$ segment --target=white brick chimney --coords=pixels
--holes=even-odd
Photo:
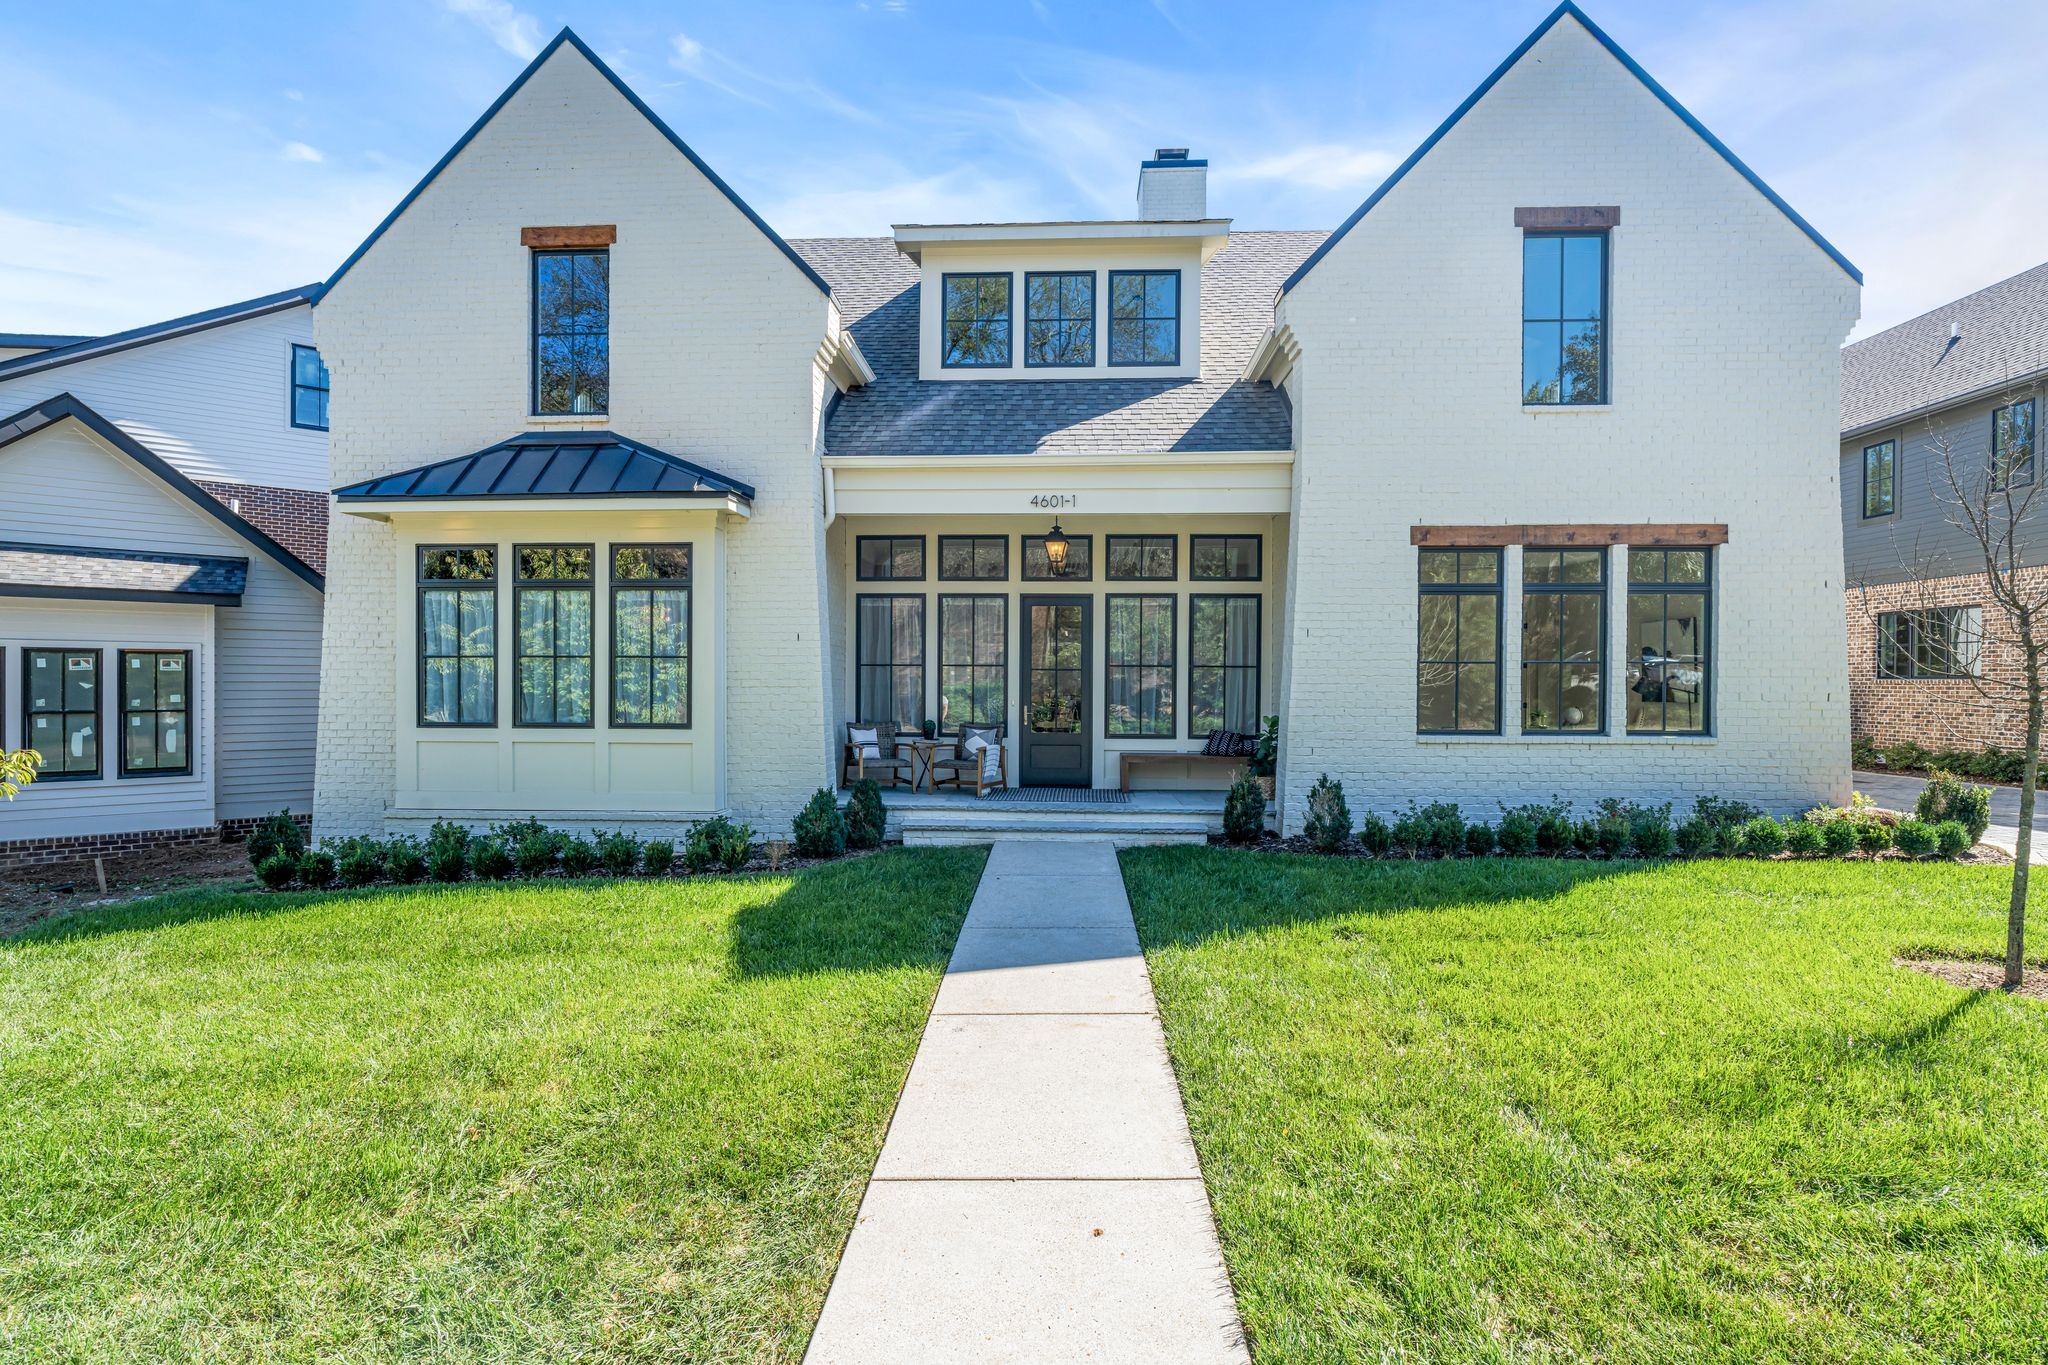
[[[1152,159],[1142,162],[1137,193],[1138,219],[1150,221],[1191,221],[1207,218],[1206,189],[1207,161],[1190,159],[1186,148],[1159,148]]]

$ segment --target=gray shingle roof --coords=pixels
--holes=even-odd
[[[1898,419],[1974,395],[1996,393],[2003,387],[2048,369],[2048,264],[2043,264],[1846,347],[1842,353],[1841,430],[1845,433]]]
[[[1283,450],[1291,447],[1291,418],[1285,396],[1268,384],[1243,382],[1241,373],[1269,326],[1277,287],[1328,235],[1321,231],[1232,232],[1228,246],[1206,265],[1202,279],[1201,377],[1020,381],[920,381],[917,376],[919,270],[888,238],[797,239],[791,243],[831,284],[834,298],[876,376],[874,382],[841,396],[826,422],[826,452],[839,455],[1007,454],[1042,452],[1122,453]]]
[[[205,600],[237,605],[245,589],[249,564],[247,558],[128,551],[116,549],[0,542],[0,595],[102,598],[118,600],[168,598]]]
[[[681,458],[606,431],[524,433],[478,451],[335,489],[335,496],[342,501],[401,499],[513,499],[737,496],[751,501],[754,489]]]

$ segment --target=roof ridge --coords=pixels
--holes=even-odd
[[[82,338],[73,342],[0,363],[0,380],[55,367],[78,360],[113,353],[159,339],[167,339],[292,306],[299,302],[312,303],[318,296],[321,286],[312,283],[108,334]]]

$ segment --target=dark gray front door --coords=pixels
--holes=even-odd
[[[1022,598],[1024,679],[1020,749],[1020,786],[1088,786],[1092,776],[1091,730],[1090,597],[1033,597]]]

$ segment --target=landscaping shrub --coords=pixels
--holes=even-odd
[[[1605,857],[1612,859],[1624,857],[1630,850],[1633,840],[1633,831],[1628,815],[1618,808],[1605,812],[1593,822],[1594,841],[1598,851]]]
[[[469,869],[479,878],[496,880],[508,877],[513,873],[515,866],[511,850],[499,836],[489,835],[472,842],[468,848]]]
[[[1352,837],[1354,825],[1340,782],[1334,781],[1325,773],[1313,785],[1307,797],[1304,833],[1311,845],[1320,852],[1331,853],[1339,851]]]
[[[1945,858],[1958,858],[1969,850],[1974,842],[1967,826],[1957,820],[1946,820],[1935,825],[1934,830],[1939,854]]]
[[[1477,857],[1489,855],[1493,852],[1496,841],[1495,831],[1489,826],[1483,823],[1472,823],[1465,827],[1465,850],[1469,855]]]
[[[1411,803],[1407,810],[1395,817],[1390,830],[1390,851],[1402,857],[1415,858],[1427,842],[1427,831],[1418,808]]]
[[[1838,818],[1832,818],[1818,825],[1824,850],[1829,857],[1846,858],[1859,847],[1858,826],[1849,820]]]
[[[1930,753],[1915,742],[1909,740],[1896,743],[1885,748],[1882,752],[1887,767],[1904,770],[1918,770],[1926,767]]]
[[[1852,766],[1862,769],[1875,769],[1878,765],[1879,754],[1873,740],[1866,736],[1856,736],[1852,738],[1851,750]]]
[[[862,778],[852,787],[844,813],[847,846],[854,849],[870,849],[880,847],[885,835],[886,815],[878,783],[874,779]]]
[[[847,835],[846,822],[832,793],[821,787],[794,820],[793,827],[795,849],[798,856],[812,858],[830,858],[842,855],[846,851]],[[1226,802],[1225,820],[1228,831],[1229,806]]]
[[[641,858],[643,869],[648,875],[663,876],[669,872],[675,859],[675,850],[672,841],[664,839],[654,839],[647,842],[642,849]]]
[[[433,825],[427,838],[425,856],[428,872],[437,882],[460,882],[468,871],[471,836],[464,827],[449,821],[439,821]]]
[[[1421,849],[1431,856],[1441,858],[1457,857],[1463,850],[1465,824],[1459,808],[1455,803],[1437,802],[1421,808],[1417,813],[1421,826]]]
[[[1816,856],[1823,851],[1822,827],[1804,819],[1786,821],[1784,828],[1784,842],[1786,850],[1794,856],[1804,858]]]
[[[1504,810],[1500,824],[1497,839],[1501,851],[1509,856],[1524,857],[1534,854],[1538,847],[1538,826],[1536,820],[1524,810]]]
[[[1687,818],[1678,824],[1674,832],[1674,842],[1680,854],[1686,858],[1708,857],[1716,853],[1717,841],[1717,830],[1715,826],[1695,815]]]
[[[258,868],[275,854],[286,853],[295,858],[306,850],[307,842],[304,832],[287,809],[263,818],[247,837],[246,851],[252,867]]]
[[[325,888],[333,883],[336,872],[336,861],[333,854],[323,849],[310,849],[297,856],[297,874],[300,882],[310,888]]]
[[[1386,858],[1392,849],[1393,839],[1391,827],[1385,820],[1375,813],[1368,813],[1360,826],[1358,836],[1360,845],[1367,853],[1376,858]]]
[[[1247,844],[1258,841],[1264,832],[1266,799],[1263,789],[1249,772],[1240,774],[1227,794],[1223,812],[1223,833],[1228,843]]]
[[[558,832],[542,827],[520,831],[517,838],[508,841],[519,876],[533,878],[543,876],[555,866],[561,851],[562,837]]]
[[[721,815],[693,824],[687,834],[681,856],[685,868],[692,872],[702,872],[718,867],[728,872],[740,870],[751,855],[753,832],[750,825],[738,824]]]
[[[1657,807],[1637,807],[1629,816],[1631,850],[1637,858],[1658,859],[1671,857],[1675,849],[1670,806],[1665,805]]]
[[[365,886],[380,880],[385,874],[383,847],[378,841],[366,838],[352,838],[342,841],[339,854],[335,861],[337,874],[344,885],[351,887]]]
[[[404,884],[417,883],[426,877],[428,870],[426,857],[419,841],[411,836],[397,836],[384,843],[382,859],[386,873],[392,880]]]
[[[1568,807],[1560,804],[1537,808],[1542,812],[1537,815],[1535,832],[1538,851],[1550,856],[1562,856],[1574,849],[1576,842],[1576,828],[1569,815]]]
[[[588,876],[596,867],[599,860],[596,846],[587,838],[575,835],[565,835],[560,842],[558,857],[565,875],[572,877]]]
[[[1963,824],[1973,843],[1980,839],[1990,823],[1990,792],[1988,788],[1970,785],[1950,771],[1936,770],[1930,776],[1916,803],[1916,814],[1920,820],[1931,825],[1953,820]]]
[[[1893,843],[1893,832],[1891,827],[1874,819],[1854,822],[1859,849],[1873,858],[1884,851]]]
[[[297,879],[299,872],[299,861],[297,856],[288,852],[276,851],[255,867],[255,873],[259,881],[266,887],[273,890],[282,890],[291,886]]]
[[[1783,826],[1775,819],[1767,815],[1760,815],[1744,823],[1740,828],[1739,845],[1741,853],[1754,858],[1769,858],[1785,850],[1787,837]]]
[[[1893,831],[1894,842],[1900,852],[1909,858],[1922,859],[1932,856],[1938,849],[1938,838],[1932,826],[1916,817],[1910,817],[1899,822]]]
[[[623,831],[596,831],[595,840],[599,863],[606,873],[613,876],[630,876],[639,865],[641,849],[640,841],[630,833]]]

